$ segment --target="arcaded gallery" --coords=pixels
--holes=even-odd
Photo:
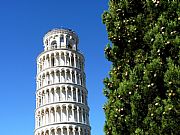
[[[84,71],[84,57],[78,49],[78,45],[79,39],[76,33],[69,29],[60,28],[51,30],[45,34],[44,39],[43,37],[44,50],[37,58],[36,92],[36,98],[35,121],[35,128],[34,135],[90,135],[89,113],[89,109],[87,101],[88,92],[86,88],[86,77]]]

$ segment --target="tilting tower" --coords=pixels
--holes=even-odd
[[[87,96],[88,92],[86,88],[86,83],[84,69],[84,57],[78,50],[78,38],[77,34],[73,31],[69,29],[53,29],[46,33],[43,39],[44,46],[44,50],[37,58],[37,73],[36,80],[37,84],[36,97],[35,124],[35,128],[34,135],[90,135],[89,114],[89,108],[87,102]]]

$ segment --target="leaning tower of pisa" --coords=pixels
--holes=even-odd
[[[87,102],[87,96],[88,92],[86,88],[86,79],[84,71],[84,57],[78,50],[78,38],[77,34],[73,31],[69,29],[64,29],[53,29],[46,33],[43,39],[44,50],[37,58],[37,71],[36,80],[37,84],[36,95],[35,123],[35,128],[34,135],[90,135],[89,112],[89,108]]]

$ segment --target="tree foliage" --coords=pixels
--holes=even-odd
[[[105,96],[108,98],[103,108],[105,112],[106,118],[104,129],[106,135],[121,135],[138,134],[147,135],[152,134],[175,135],[180,133],[180,55],[180,4],[179,0],[109,0],[109,9],[103,13],[102,18],[103,22],[106,26],[108,37],[111,42],[104,48],[106,59],[112,62],[112,67],[109,73],[109,77],[104,79],[104,83],[105,87],[103,91]]]

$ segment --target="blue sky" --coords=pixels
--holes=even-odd
[[[63,26],[75,30],[80,39],[79,48],[83,53],[86,59],[85,69],[87,80],[87,88],[89,92],[88,100],[90,108],[90,120],[92,129],[91,131],[92,135],[103,135],[104,115],[102,107],[106,99],[102,93],[103,85],[102,79],[107,76],[111,64],[105,59],[103,50],[108,41],[105,27],[102,23],[101,15],[103,11],[108,9],[108,0],[101,1],[99,0],[91,0],[87,1],[81,0],[50,0],[52,1],[44,0],[0,0],[0,51],[1,49],[0,58],[0,101],[1,105],[0,114],[0,119],[1,135],[33,135],[34,127],[35,92],[36,61],[38,54],[43,51],[42,39],[45,33],[51,29]]]

